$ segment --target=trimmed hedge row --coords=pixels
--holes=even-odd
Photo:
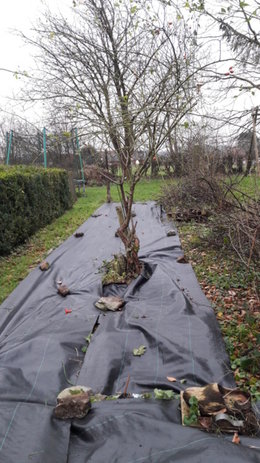
[[[59,169],[45,169],[36,167],[18,166],[0,166],[0,255],[8,254],[15,246],[22,243],[37,230],[49,223],[55,218],[61,215],[64,211],[72,206],[72,200],[66,171]]]

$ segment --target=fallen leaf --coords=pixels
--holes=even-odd
[[[212,418],[210,417],[199,417],[198,420],[200,424],[204,429],[209,430],[212,424]]]
[[[144,355],[145,351],[146,351],[146,347],[142,345],[140,346],[138,347],[140,348],[137,348],[133,349],[133,355],[136,356],[140,356]]]
[[[237,432],[235,432],[232,440],[232,443],[239,444],[240,444],[240,439]]]
[[[72,313],[72,309],[69,309],[65,308],[65,313],[66,315]]]
[[[168,376],[167,375],[167,380],[171,382],[176,382],[177,381],[176,378]]]
[[[232,297],[236,296],[236,292],[232,290],[229,290],[228,292],[230,296],[234,296]]]

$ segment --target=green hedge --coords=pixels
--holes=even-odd
[[[72,200],[69,188],[68,177],[66,171],[58,169],[45,169],[36,167],[18,166],[0,166],[0,255],[8,254],[15,246],[22,243],[32,234],[37,230],[49,223],[55,218],[61,215],[67,209],[72,206]]]

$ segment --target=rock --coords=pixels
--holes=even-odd
[[[115,311],[120,310],[120,309],[124,304],[124,300],[118,296],[110,296],[106,297],[101,297],[95,304],[96,307],[101,310],[105,311],[109,310],[111,311]]]
[[[57,397],[57,403],[59,403],[59,401],[64,399],[67,398],[71,398],[72,396],[79,395],[79,394],[86,393],[90,396],[91,396],[93,392],[91,388],[89,387],[78,385],[74,386],[73,386],[66,388],[59,393]]]
[[[47,271],[50,267],[50,264],[46,261],[44,261],[40,264],[39,268],[43,271]]]
[[[59,285],[58,288],[58,293],[64,297],[66,297],[70,292],[69,288],[65,285]]]
[[[76,232],[75,234],[74,232],[74,237],[79,238],[84,236],[84,233],[82,232]]]
[[[92,394],[92,389],[84,386],[72,386],[61,391],[57,398],[57,404],[54,410],[54,416],[59,419],[63,420],[77,418],[81,419],[85,417],[89,411],[91,407],[90,395]]]
[[[175,230],[170,230],[167,232],[167,236],[169,237],[172,236],[176,236],[176,234],[177,234]]]
[[[187,258],[183,255],[181,257],[180,255],[177,259],[177,261],[178,263],[187,264],[188,262]]]

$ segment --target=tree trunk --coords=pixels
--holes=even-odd
[[[110,186],[110,182],[108,179],[106,184],[107,192],[107,203],[110,203],[111,201],[111,195]],[[105,150],[105,167],[107,171],[108,173],[109,171],[108,158],[107,154],[107,150]]]
[[[137,277],[141,273],[142,265],[139,259],[138,255],[140,244],[139,240],[136,234],[136,224],[134,224],[132,216],[132,209],[134,189],[134,185],[131,185],[129,195],[127,199],[124,191],[123,185],[121,185],[121,201],[122,207],[117,207],[117,213],[119,221],[120,226],[117,231],[117,235],[119,236],[123,243],[125,247],[125,252],[127,264],[127,276],[129,279]]]
[[[254,139],[253,135],[252,135],[249,151],[248,150],[247,162],[245,175],[247,176],[249,174],[252,164],[252,159],[253,143],[253,137]]]

